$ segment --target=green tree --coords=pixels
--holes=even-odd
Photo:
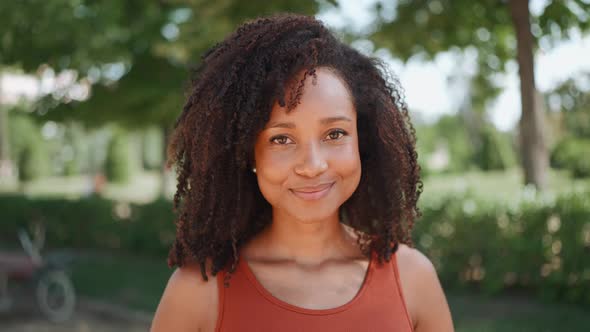
[[[105,165],[105,171],[107,179],[112,182],[119,183],[125,183],[130,180],[133,172],[131,158],[131,152],[128,134],[122,130],[115,130],[115,132],[109,143]]]
[[[551,154],[551,165],[556,168],[564,168],[570,170],[574,177],[590,177],[590,158],[587,153],[590,151],[590,73],[583,73],[574,78],[568,79],[561,83],[546,95],[547,103],[552,114],[559,114],[562,132]]]
[[[29,182],[41,178],[50,174],[52,165],[46,143],[40,133],[40,129],[31,115],[23,111],[18,106],[11,109],[7,117],[10,116],[11,126],[7,132],[10,141],[15,143],[11,147],[10,152],[10,160],[14,160],[18,171],[18,179],[22,182]]]
[[[560,113],[563,121],[563,126],[567,135],[569,135],[580,138],[590,139],[590,71],[579,75],[575,78],[568,79],[561,83],[545,95],[550,112]]]
[[[548,155],[543,130],[543,113],[540,106],[534,79],[534,51],[540,39],[551,43],[567,37],[574,27],[586,33],[590,25],[589,15],[590,3],[583,0],[552,1],[542,11],[540,15],[531,17],[528,0],[506,0],[502,1],[490,0],[477,1],[457,0],[400,0],[393,9],[383,5],[383,1],[377,6],[376,11],[379,21],[377,28],[370,36],[377,44],[389,48],[393,54],[406,60],[417,54],[430,57],[444,51],[472,49],[477,50],[478,73],[475,80],[477,91],[481,92],[484,100],[493,97],[498,91],[492,81],[493,73],[505,71],[507,61],[516,59],[519,69],[522,115],[520,120],[519,131],[523,170],[525,182],[537,186],[540,190],[545,186]]]
[[[34,71],[42,64],[47,64],[57,70],[76,69],[81,77],[99,81],[93,85],[91,97],[82,103],[72,102],[50,96],[38,105],[38,111],[48,119],[61,121],[75,119],[94,126],[113,121],[133,129],[156,124],[160,126],[165,138],[184,101],[183,88],[189,77],[187,69],[196,66],[202,53],[233,30],[245,20],[273,13],[286,11],[310,14],[317,12],[319,4],[315,1],[280,0],[274,1],[255,0],[249,1],[230,0],[210,1],[199,0],[131,1],[108,0],[99,2],[62,0],[50,1],[24,1],[4,2],[0,3],[0,21],[5,32],[0,48],[0,63],[21,67],[28,71]]]

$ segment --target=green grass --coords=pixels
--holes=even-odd
[[[124,255],[114,253],[112,254],[88,254],[73,264],[71,273],[77,291],[82,295],[104,301],[112,302],[133,308],[150,312],[154,312],[165,287],[172,270],[167,267],[165,259],[155,259]]]
[[[566,304],[542,302],[533,298],[520,295],[506,295],[491,297],[478,294],[470,294],[447,291],[447,295],[457,332],[511,332],[590,331],[590,310]],[[165,263],[165,259],[145,258],[118,254],[108,255],[103,254],[99,255],[94,254],[80,260],[73,266],[72,277],[79,293],[86,296],[123,305],[149,312],[154,312],[172,270],[168,269]]]
[[[523,177],[520,169],[512,169],[505,171],[484,172],[478,171],[471,171],[459,174],[434,174],[428,177],[424,181],[424,186],[421,200],[430,201],[453,194],[469,193],[471,197],[492,202],[507,202],[517,200],[523,195]],[[586,179],[573,179],[567,171],[551,170],[548,175],[547,192],[558,195],[565,192],[590,188],[590,178]]]
[[[0,193],[10,193],[19,191],[30,197],[66,197],[72,199],[77,199],[86,195],[93,184],[90,177],[81,175],[66,177],[49,177],[36,180],[25,184],[20,187],[18,183],[14,181],[0,181]],[[160,177],[160,172],[139,172],[134,174],[131,180],[127,183],[120,184],[116,183],[107,183],[103,193],[104,197],[114,200],[120,200],[141,203],[152,201],[159,195]],[[174,173],[170,172],[168,181],[167,196],[171,198],[175,191],[175,184]]]
[[[491,172],[471,171],[458,174],[432,174],[424,180],[424,191],[421,197],[421,201],[433,201],[440,197],[446,197],[450,194],[457,193],[470,193],[473,198],[496,202],[514,201],[522,196],[523,188],[522,174],[520,169],[516,168],[505,171],[495,171]],[[110,183],[106,185],[104,194],[107,198],[141,203],[149,201],[157,197],[160,183],[158,172],[143,172],[135,174],[129,184],[118,184]],[[75,176],[71,177],[53,177],[41,179],[28,184],[24,185],[24,193],[29,196],[50,196],[69,197],[73,199],[83,196],[90,184],[88,178],[84,176]],[[567,171],[549,170],[547,192],[557,194],[577,189],[590,188],[590,179],[573,179]],[[17,182],[0,182],[0,192],[13,192],[19,190]],[[167,196],[172,197],[175,190],[175,183],[174,174],[170,171],[167,192]]]
[[[515,332],[590,331],[590,309],[559,303],[548,303],[540,301],[534,298],[521,295],[504,295],[491,297],[483,295],[451,293],[447,296],[451,308],[457,332]]]

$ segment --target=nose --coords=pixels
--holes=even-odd
[[[328,164],[326,159],[321,150],[321,147],[314,143],[310,143],[303,146],[302,148],[300,160],[295,168],[295,173],[299,175],[311,178],[315,177],[325,172],[328,168]]]

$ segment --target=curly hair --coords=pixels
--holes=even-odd
[[[415,220],[421,215],[416,203],[423,189],[415,146],[415,134],[398,82],[389,75],[384,64],[377,59],[366,56],[340,41],[315,17],[291,14],[281,14],[246,22],[224,40],[205,52],[191,82],[187,100],[171,134],[168,149],[168,165],[175,165],[177,173],[177,190],[174,197],[174,208],[177,215],[175,240],[168,257],[169,267],[180,266],[189,262],[198,263],[204,280],[208,280],[205,262],[210,262],[212,276],[227,267],[231,275],[236,269],[239,248],[271,222],[271,207],[259,190],[255,174],[251,172],[254,144],[258,135],[268,121],[273,104],[277,102],[289,111],[298,106],[306,77],[315,77],[316,68],[326,67],[337,73],[349,88],[357,115],[357,124],[362,172],[360,182],[355,192],[339,209],[342,222],[352,227],[363,253],[368,256],[371,250],[376,251],[380,261],[388,261],[401,242],[413,246],[410,234]],[[297,85],[291,82],[302,73],[303,77]]]

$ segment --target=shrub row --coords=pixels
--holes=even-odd
[[[171,203],[163,199],[144,205],[139,205],[122,202],[115,202],[95,197],[86,198],[78,200],[56,199],[32,199],[19,196],[11,196],[1,195],[0,200],[0,211],[2,211],[2,221],[0,225],[0,242],[15,242],[17,238],[17,231],[19,227],[30,227],[36,222],[43,222],[46,227],[46,247],[57,247],[89,249],[106,249],[121,250],[139,254],[156,255],[166,254],[174,239],[175,231],[173,223],[174,218]]]
[[[583,178],[590,177],[590,156],[588,156],[588,151],[590,151],[590,139],[566,137],[555,146],[551,155],[551,166],[558,169],[565,169],[570,170],[574,178]]]
[[[590,305],[590,192],[576,192],[552,199],[529,198],[510,205],[489,204],[473,200],[467,196],[448,198],[437,202],[423,203],[421,207],[423,216],[416,224],[414,235],[416,246],[433,260],[444,286],[449,287],[467,288],[475,287],[490,293],[516,287],[534,291],[543,297]],[[47,242],[49,246],[121,250],[141,254],[165,256],[174,238],[173,215],[170,202],[161,200],[142,206],[93,198],[71,201],[59,199],[30,199],[18,196],[0,196],[0,208],[2,215],[0,226],[0,241],[15,239],[17,228],[42,219],[47,225]]]
[[[433,262],[444,285],[449,287],[476,288],[492,294],[503,290],[516,288],[530,290],[547,299],[560,299],[569,302],[590,305],[590,192],[573,192],[557,198],[529,198],[509,205],[491,204],[476,201],[468,197],[449,198],[422,208],[423,218],[415,225],[414,240],[416,244]]]

